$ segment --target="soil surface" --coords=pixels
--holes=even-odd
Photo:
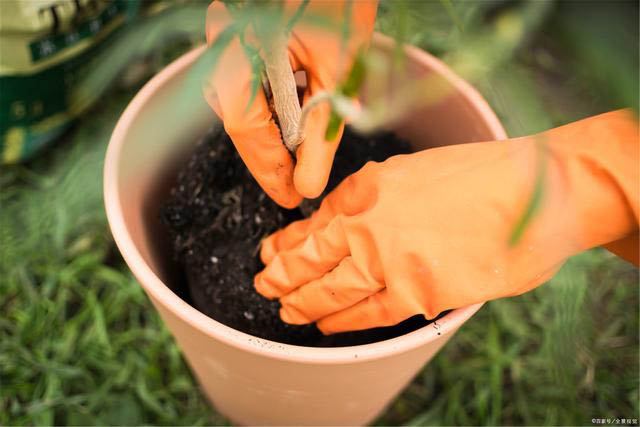
[[[250,174],[223,129],[213,129],[198,142],[194,152],[177,177],[177,182],[161,209],[161,217],[173,246],[175,258],[183,268],[189,288],[190,304],[214,319],[236,329],[261,338],[289,344],[320,347],[357,345],[384,340],[410,332],[429,323],[420,314],[396,326],[324,336],[314,324],[298,326],[285,324],[278,316],[279,302],[265,299],[254,290],[252,277],[264,267],[259,258],[259,244],[264,237],[294,221],[301,219],[319,204],[324,194],[334,188],[346,177],[359,169],[368,161],[382,161],[393,155],[411,152],[409,144],[388,133],[365,137],[356,134],[347,128],[337,153],[327,189],[321,198],[303,202],[303,208],[289,210],[281,208],[265,194]]]

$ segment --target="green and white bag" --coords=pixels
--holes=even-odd
[[[98,100],[114,79],[134,58],[148,53],[176,34],[193,38],[202,37],[208,1],[160,0],[151,1],[129,0],[0,0],[0,163],[14,163],[31,157],[62,134],[75,118]]]
[[[81,83],[97,53],[106,46],[105,42],[125,26],[139,5],[136,1],[120,0],[109,2],[93,0],[3,0],[0,5],[0,151],[2,163],[11,163],[28,158],[52,141],[66,129],[74,118],[99,98],[101,91],[86,91]]]

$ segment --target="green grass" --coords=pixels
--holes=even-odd
[[[381,425],[409,424],[416,425],[591,425],[591,418],[638,418],[638,326],[637,269],[599,249],[573,258],[550,283],[524,296],[488,303],[461,330],[435,359],[414,381],[379,421]]]
[[[3,176],[3,207],[0,222],[2,233],[2,306],[0,320],[0,370],[2,382],[0,389],[0,425],[171,424],[217,424],[222,420],[208,408],[183,361],[180,352],[139,286],[134,280],[113,245],[102,206],[101,167],[107,140],[115,121],[129,99],[130,93],[112,95],[102,107],[91,112],[95,120],[85,120],[62,141],[53,153],[29,166],[10,169]]]
[[[0,184],[0,425],[140,425],[220,425],[228,422],[209,407],[170,334],[117,253],[108,230],[102,204],[102,160],[111,129],[135,90],[113,90],[48,153],[27,165],[2,168]],[[591,425],[591,418],[639,418],[639,326],[638,269],[598,248],[572,258],[551,282],[523,296],[488,303],[470,320],[376,422],[381,425]],[[595,81],[580,65],[580,52],[569,55],[571,44],[548,36],[560,18],[553,17],[508,64],[477,84],[501,117],[511,135],[526,134],[619,106],[618,85],[611,91],[597,89],[592,83],[612,70],[596,71]],[[457,2],[442,15],[428,15],[434,22],[432,36],[406,31],[416,42],[443,56],[460,37],[438,30],[438,20],[453,25],[446,17],[460,6]],[[473,20],[466,11],[455,25],[463,27]]]

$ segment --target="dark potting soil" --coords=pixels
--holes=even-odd
[[[264,267],[259,258],[259,244],[264,237],[294,221],[301,219],[320,203],[321,198],[335,187],[346,177],[359,169],[369,160],[382,161],[393,155],[411,152],[409,144],[388,133],[364,137],[347,128],[335,158],[327,189],[319,199],[303,202],[303,208],[288,210],[280,207],[265,194],[248,171],[223,128],[213,129],[199,141],[189,160],[180,171],[177,180],[161,210],[161,217],[173,245],[174,256],[184,270],[192,305],[203,313],[228,326],[258,337],[283,343],[319,347],[334,347],[365,344],[392,338],[415,330],[429,323],[422,315],[415,316],[395,326],[324,336],[313,324],[300,326],[286,324],[278,318],[279,302],[267,300],[254,290],[252,277]]]

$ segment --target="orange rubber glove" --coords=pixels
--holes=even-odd
[[[205,89],[205,98],[224,123],[225,128],[243,160],[257,181],[269,196],[283,207],[292,208],[298,205],[303,197],[312,198],[319,196],[326,186],[334,155],[342,134],[342,127],[334,141],[325,141],[324,134],[329,119],[330,109],[326,103],[313,109],[309,114],[304,131],[305,140],[297,149],[297,161],[293,159],[282,142],[280,131],[273,118],[263,91],[259,91],[251,106],[247,109],[251,91],[251,66],[237,38],[226,49],[217,65],[209,84]],[[334,90],[339,79],[348,72],[354,55],[360,47],[368,43],[373,29],[377,5],[377,1],[353,1],[350,15],[345,13],[346,3],[341,1],[311,1],[305,10],[306,15],[329,17],[339,30],[305,26],[303,19],[294,29],[289,42],[289,56],[293,71],[305,70],[307,74],[307,87],[303,103],[317,92]],[[207,42],[211,44],[232,19],[222,2],[214,2],[209,6],[206,27]],[[351,15],[350,37],[344,46],[341,37],[342,20]],[[301,2],[288,0],[284,4],[286,13],[294,14]]]
[[[539,135],[502,141],[474,143],[444,147],[393,157],[382,163],[369,163],[338,186],[310,218],[294,223],[270,236],[263,243],[261,256],[266,268],[254,278],[257,291],[268,298],[281,298],[281,319],[287,323],[300,324],[316,321],[320,330],[326,334],[395,324],[418,313],[432,319],[443,311],[497,298],[521,294],[549,280],[567,258],[584,250],[611,242],[621,250],[626,243],[637,263],[638,251],[639,182],[638,161],[639,150],[638,125],[631,111],[623,110],[601,115],[551,130]],[[541,164],[545,164],[543,193],[539,206],[518,242],[508,244],[514,227],[531,201]]]

